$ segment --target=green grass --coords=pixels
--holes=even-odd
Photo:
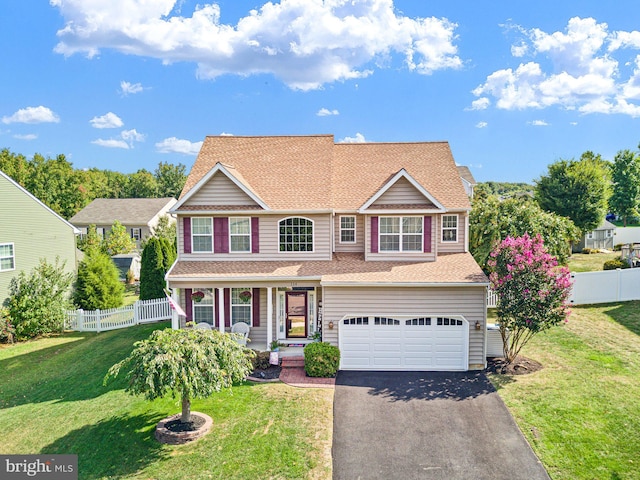
[[[574,307],[568,324],[537,335],[523,351],[523,355],[541,362],[545,368],[533,374],[512,377],[492,375],[491,379],[514,416],[521,429],[553,479],[640,479],[640,320],[640,302]]]
[[[125,289],[123,301],[123,305],[121,306],[126,306],[131,305],[136,302],[139,298],[139,294],[137,292],[139,285],[133,284],[129,284],[125,283]]]
[[[298,389],[282,384],[243,384],[203,400],[193,400],[192,409],[209,414],[215,423],[207,437],[185,446],[160,445],[153,437],[155,425],[162,418],[180,411],[179,401],[169,398],[151,402],[123,393],[124,380],[119,379],[105,388],[101,383],[108,368],[130,352],[133,342],[147,337],[155,329],[168,327],[168,322],[96,334],[77,332],[0,348],[0,452],[4,454],[17,453],[74,453],[79,455],[79,479],[109,479],[290,478],[331,478],[332,391],[327,389]]]
[[[611,253],[602,253],[586,254],[576,253],[571,255],[568,261],[569,270],[574,273],[581,272],[602,271],[604,263],[609,260],[620,258],[620,252],[615,252]]]

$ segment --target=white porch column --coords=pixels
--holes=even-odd
[[[171,324],[172,329],[177,330],[179,329],[179,316],[176,310],[172,308],[171,311],[172,311]],[[171,295],[172,299],[175,303],[177,305],[179,305],[179,296],[176,288],[174,288]]]
[[[224,303],[224,288],[217,288],[218,300],[218,308],[219,326],[219,330],[223,333],[225,332]]]
[[[269,349],[273,338],[273,287],[267,287],[267,349]]]

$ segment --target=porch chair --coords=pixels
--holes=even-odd
[[[236,337],[236,341],[242,345],[247,346],[248,337],[250,330],[250,326],[243,322],[238,322],[233,325],[231,329],[231,333],[237,334]]]
[[[195,329],[206,330],[212,330],[212,329],[211,325],[205,322],[200,322],[195,325]]]

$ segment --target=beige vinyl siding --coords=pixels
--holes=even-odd
[[[431,228],[432,232],[432,245],[431,252],[426,253],[422,252],[385,252],[371,253],[371,216],[366,216],[365,223],[365,259],[368,261],[418,261],[423,262],[436,260],[435,242],[436,228],[436,216],[432,216],[432,224]],[[408,214],[405,216],[418,216],[423,217],[423,215],[412,215]],[[381,214],[378,218],[382,216]]]
[[[198,253],[184,254],[184,245],[183,216],[178,217],[178,251],[181,260],[229,261],[279,261],[302,260],[330,260],[332,255],[331,248],[331,215],[298,215],[300,217],[312,220],[314,228],[314,252],[279,252],[279,232],[278,225],[280,220],[293,217],[290,215],[268,215],[260,216],[259,225],[259,245],[260,253],[254,254],[248,252],[223,254],[217,253]]]
[[[406,179],[407,178],[402,177],[374,202],[370,207],[372,209],[379,205],[390,205],[413,204],[433,204]]]
[[[486,326],[485,287],[476,287],[344,287],[324,287],[323,292],[323,340],[337,346],[341,319],[346,315],[462,315],[469,323],[469,368],[482,368],[485,362],[484,353],[484,334]],[[328,324],[332,320],[335,328],[329,329]],[[475,329],[476,322],[480,322],[481,329]]]
[[[456,253],[465,251],[465,238],[467,229],[465,222],[465,212],[460,212],[458,213],[449,213],[444,215],[457,215],[458,219],[457,237],[458,236],[457,242],[442,242],[442,215],[435,216],[437,225],[436,236],[435,238],[438,243],[437,248],[437,253]]]
[[[185,206],[194,205],[213,205],[218,206],[241,205],[257,205],[254,201],[231,180],[225,175],[221,173],[217,173],[204,185],[184,204]]]
[[[365,235],[364,234],[364,215],[360,215],[353,213],[355,214],[336,214],[334,218],[334,248],[336,252],[364,252]],[[340,243],[340,216],[354,216],[356,223],[355,235],[356,243]]]
[[[75,235],[71,226],[4,177],[0,175],[0,218],[2,222],[0,229],[0,244],[13,243],[14,247],[15,270],[0,272],[0,306],[8,296],[8,288],[12,278],[16,276],[22,271],[28,273],[39,264],[41,258],[52,264],[58,256],[61,263],[65,262],[65,272],[76,273],[76,252]]]

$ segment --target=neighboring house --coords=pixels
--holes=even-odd
[[[419,143],[335,143],[332,135],[311,136],[253,137],[223,136],[206,138],[173,212],[178,218],[178,259],[166,276],[169,286],[187,314],[186,321],[205,322],[228,332],[232,324],[242,321],[250,324],[250,348],[265,350],[273,340],[296,345],[319,333],[323,340],[341,348],[341,369],[396,370],[464,370],[485,368],[486,302],[487,279],[468,251],[468,219],[470,204],[447,142]],[[174,318],[174,327],[185,326],[185,318]]]
[[[65,272],[75,273],[77,268],[76,247],[76,236],[79,232],[76,228],[57,214],[0,170],[0,305],[2,305],[8,296],[10,281],[22,271],[28,274],[43,259],[53,265],[58,257],[61,262],[65,262]]]
[[[122,281],[126,281],[130,271],[134,280],[140,280],[141,258],[140,254],[136,252],[136,253],[112,255],[111,257],[119,272],[119,277]]]
[[[474,187],[478,184],[477,183],[474,178],[470,171],[470,169],[466,166],[457,166],[458,171],[464,187],[467,194],[469,198],[473,198]]]
[[[605,220],[600,226],[594,230],[586,233],[577,244],[574,245],[574,251],[579,252],[584,248],[599,249],[606,249],[613,250],[614,246],[614,239],[616,226]]]
[[[130,236],[136,241],[136,245],[140,247],[141,240],[151,235],[153,228],[157,226],[159,220],[163,215],[167,215],[170,209],[176,204],[177,200],[171,197],[167,198],[144,198],[110,199],[100,198],[94,200],[69,220],[74,225],[81,229],[81,235],[87,234],[87,229],[91,224],[95,225],[99,234],[104,237],[109,231],[116,220],[126,227]],[[176,221],[173,217],[169,215],[170,222]]]

